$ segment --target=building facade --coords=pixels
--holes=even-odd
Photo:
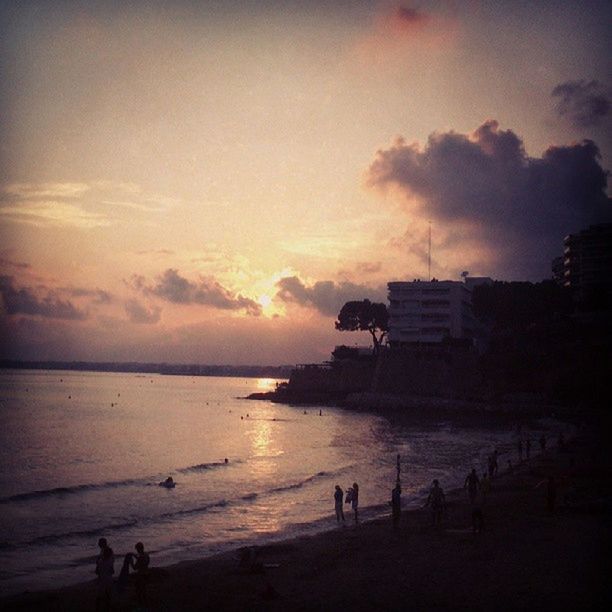
[[[410,282],[388,282],[389,316],[388,342],[392,347],[415,343],[430,344],[437,344],[447,339],[473,339],[476,325],[472,310],[471,288],[466,283],[457,281],[416,281]]]
[[[564,249],[563,272],[564,285],[572,289],[575,299],[579,302],[604,302],[609,308],[612,303],[612,223],[594,225],[578,233],[566,236],[564,240]]]

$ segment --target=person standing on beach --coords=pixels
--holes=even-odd
[[[98,542],[100,552],[96,560],[96,567],[95,572],[98,578],[98,587],[96,599],[96,612],[106,611],[110,610],[113,583],[114,565],[114,554],[112,549],[108,545],[106,538],[100,538]]]
[[[136,552],[132,559],[132,566],[136,573],[135,576],[135,586],[137,603],[141,606],[146,606],[146,584],[148,580],[148,573],[150,561],[150,555],[144,550],[144,546],[142,542],[138,542],[135,546]]]
[[[493,476],[496,476],[498,471],[498,452],[496,448],[493,453],[492,458]]]
[[[539,439],[539,443],[541,450],[542,453],[545,452],[546,448],[546,436],[543,434],[542,434]]]
[[[519,439],[517,445],[518,454],[519,458],[519,462],[522,462],[523,460],[523,443],[522,439]]]
[[[343,499],[344,495],[343,491],[338,484],[335,487],[334,497],[335,505],[335,512],[338,524],[341,519],[344,524],[345,520],[343,509]]]
[[[440,525],[442,520],[442,515],[445,508],[445,496],[443,491],[439,484],[439,480],[434,479],[432,488],[430,491],[427,501],[425,505],[430,507],[432,512],[432,522],[434,526]]]
[[[482,494],[483,504],[491,490],[491,481],[486,472],[483,472],[480,489]]]
[[[401,516],[401,487],[398,481],[392,492],[391,498],[392,514],[392,518],[393,528],[398,528]]]
[[[358,483],[354,482],[352,487],[352,491],[351,506],[354,513],[354,518],[356,524],[358,521],[358,514],[359,492],[359,488]]]
[[[531,443],[530,438],[527,438],[525,444],[526,455],[526,459],[529,460],[530,458]]]
[[[471,504],[473,505],[477,494],[480,487],[480,481],[475,470],[474,467],[465,479],[464,488],[467,488]]]

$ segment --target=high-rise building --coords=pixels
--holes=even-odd
[[[612,223],[606,223],[592,226],[575,234],[571,234],[565,237],[564,244],[564,285],[573,290],[576,301],[590,305],[608,307],[612,306]]]

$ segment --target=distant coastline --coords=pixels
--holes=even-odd
[[[293,367],[288,365],[276,366],[242,365],[215,365],[126,362],[98,362],[76,361],[36,361],[0,360],[0,369],[15,369],[80,371],[157,374],[164,375],[211,376],[288,379]]]

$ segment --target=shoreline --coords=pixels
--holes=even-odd
[[[401,609],[405,607],[451,609],[499,609],[499,598],[508,596],[509,609],[603,609],[610,594],[604,571],[610,528],[605,514],[609,511],[609,469],[602,431],[589,430],[568,442],[568,453],[557,452],[556,448],[535,456],[494,479],[492,491],[484,507],[485,531],[472,534],[470,507],[463,488],[447,492],[448,508],[442,530],[431,528],[429,512],[419,508],[403,510],[399,529],[393,531],[390,518],[377,518],[354,526],[347,515],[347,526],[256,547],[259,561],[268,568],[256,573],[239,567],[237,550],[151,570],[149,593],[150,610],[242,610],[327,609],[338,606],[349,606],[353,609]],[[95,605],[96,584],[94,580],[49,591],[29,592],[0,599],[4,610],[92,610]],[[551,517],[545,511],[545,487],[536,485],[552,474],[559,480],[559,512]],[[133,587],[129,587],[121,599],[115,597],[113,610],[133,610]],[[116,576],[121,563],[116,559]]]

